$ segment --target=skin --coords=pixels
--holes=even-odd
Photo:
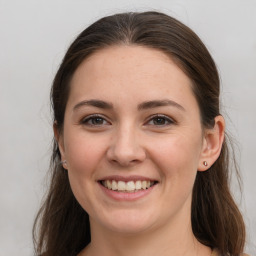
[[[67,161],[63,166],[67,169],[72,190],[77,200],[90,216],[91,233],[92,241],[79,255],[131,255],[135,256],[140,255],[211,255],[211,250],[197,241],[192,232],[190,216],[192,191],[197,171],[206,171],[216,160],[219,156],[223,140],[224,128],[224,119],[220,116],[215,118],[215,128],[207,130],[203,128],[200,122],[200,114],[198,105],[192,91],[192,84],[190,80],[177,65],[166,55],[160,51],[140,46],[115,46],[98,51],[85,60],[77,69],[71,81],[71,89],[65,113],[63,133],[59,134],[55,127],[55,135],[58,141],[62,159]],[[118,201],[108,196],[102,189],[98,181],[109,175],[119,175],[126,178],[132,175],[139,175],[158,182],[147,195],[139,199],[130,201],[124,200]],[[142,103],[157,100],[172,100],[175,104],[137,109]],[[93,99],[111,103],[112,108],[104,108],[80,103]],[[97,118],[90,119],[93,114],[101,115]],[[203,161],[207,161],[208,165],[204,166]],[[157,120],[156,114],[160,115]]]

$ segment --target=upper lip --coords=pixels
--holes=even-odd
[[[123,182],[134,181],[157,181],[157,180],[153,178],[153,179],[148,177],[136,175],[126,176],[116,175],[112,175],[110,176],[106,176],[102,178],[99,179],[99,181],[108,180],[125,181]]]

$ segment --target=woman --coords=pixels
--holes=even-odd
[[[66,54],[53,82],[51,95],[54,117],[54,129],[55,139],[52,158],[52,172],[51,183],[48,194],[35,222],[34,235],[38,226],[38,238],[35,238],[36,253],[46,255],[77,255],[81,256],[102,255],[188,255],[193,256],[228,255],[237,256],[242,254],[245,241],[245,229],[242,217],[230,193],[228,184],[229,170],[229,162],[225,123],[219,109],[219,78],[215,64],[206,48],[194,32],[178,21],[164,14],[155,12],[117,14],[101,19],[83,31],[72,44]]]

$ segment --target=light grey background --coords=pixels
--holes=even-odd
[[[49,102],[49,93],[51,82],[65,51],[76,35],[88,25],[102,16],[122,11],[133,11],[156,10],[163,11],[179,19],[196,31],[211,52],[219,68],[222,81],[222,90],[224,111],[230,116],[227,120],[228,128],[236,139],[240,148],[239,160],[244,181],[244,192],[240,204],[245,217],[248,232],[247,245],[246,251],[252,255],[256,255],[255,243],[256,239],[256,170],[255,166],[256,124],[256,0],[182,0],[178,1],[166,0],[132,0],[128,1],[116,0],[38,0],[0,0],[0,180],[0,256],[13,255],[25,256],[33,254],[33,250],[31,234],[32,224],[45,188],[45,176],[48,166],[51,148],[52,129]],[[234,185],[234,193],[238,188]]]

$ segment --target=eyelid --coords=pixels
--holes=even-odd
[[[162,118],[169,122],[168,124],[160,125],[158,125],[160,127],[162,127],[175,124],[177,123],[174,119],[166,115],[162,114],[155,114],[151,116],[150,116],[145,123],[146,124],[150,123],[148,122],[154,119],[155,118]],[[153,126],[157,126],[157,125],[151,125]]]
[[[143,125],[143,126],[148,125],[159,127],[159,128],[175,124],[177,123],[174,119],[166,115],[162,114],[154,114],[149,117]],[[93,127],[98,127],[107,125],[111,125],[111,123],[104,115],[100,114],[91,114],[87,116],[86,116],[81,119],[79,123],[83,125],[85,125]],[[155,118],[162,118],[169,123],[160,125],[152,124],[147,124]],[[109,124],[89,124],[90,119],[94,119],[92,118],[102,118],[103,120],[104,121],[108,123]]]
[[[103,126],[106,124],[103,124],[96,125],[86,123],[91,119],[96,118],[101,118],[109,124],[111,124],[105,116],[101,114],[91,114],[87,116],[82,118],[80,122],[80,124],[84,125],[93,126],[91,127],[95,126],[96,127]]]

